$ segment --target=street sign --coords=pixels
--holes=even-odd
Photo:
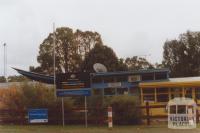
[[[28,112],[28,117],[29,123],[47,123],[48,121],[48,109],[29,109]]]
[[[67,73],[57,74],[56,77],[56,94],[58,97],[73,96],[89,96],[91,95],[90,82],[90,73],[83,72],[81,73]]]
[[[56,92],[58,97],[73,96],[90,96],[91,94],[91,89],[89,88],[87,89],[79,89],[65,90],[57,90],[57,92]]]

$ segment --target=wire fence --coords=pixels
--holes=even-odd
[[[16,110],[12,110],[4,109],[5,110],[0,110],[0,124],[30,124],[28,120],[28,110],[24,110],[20,109]],[[167,123],[167,113],[164,115],[153,115],[149,112],[151,112],[155,109],[159,109],[160,108],[161,110],[166,108],[166,105],[158,105],[154,106],[150,105],[147,103],[146,105],[137,107],[141,114],[140,116],[141,122],[140,124],[145,124],[150,125],[152,124],[154,120],[161,120],[161,119]],[[101,126],[109,124],[108,123],[108,109],[106,108],[100,108],[96,107],[94,108],[87,108],[87,119],[88,125],[97,125]],[[77,108],[73,108],[73,110],[65,110],[65,114],[64,118],[66,126],[67,125],[78,125],[85,124],[85,108],[83,107],[79,107]],[[43,123],[46,124],[54,125],[57,124],[62,124],[62,112],[61,108],[56,108],[58,109],[48,109],[48,123]],[[124,113],[125,112],[116,112],[113,108],[113,123],[115,124],[120,123],[127,120],[123,117]],[[199,121],[199,114],[197,111],[197,124]],[[122,118],[124,119],[122,121],[121,117]],[[128,123],[127,121],[126,124]]]

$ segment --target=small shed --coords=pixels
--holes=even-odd
[[[196,107],[197,109],[196,103],[193,99],[189,98],[182,97],[178,97],[169,101],[167,105],[168,115],[168,128],[177,129],[189,129],[196,128]]]

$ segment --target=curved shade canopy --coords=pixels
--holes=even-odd
[[[49,76],[45,75],[32,72],[30,72],[22,70],[16,68],[12,68],[14,69],[19,73],[28,78],[32,80],[33,80],[44,83],[50,84],[54,84],[54,76]]]

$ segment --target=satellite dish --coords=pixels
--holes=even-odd
[[[93,68],[95,71],[96,72],[107,72],[107,69],[103,64],[99,63],[95,63],[93,66]]]

